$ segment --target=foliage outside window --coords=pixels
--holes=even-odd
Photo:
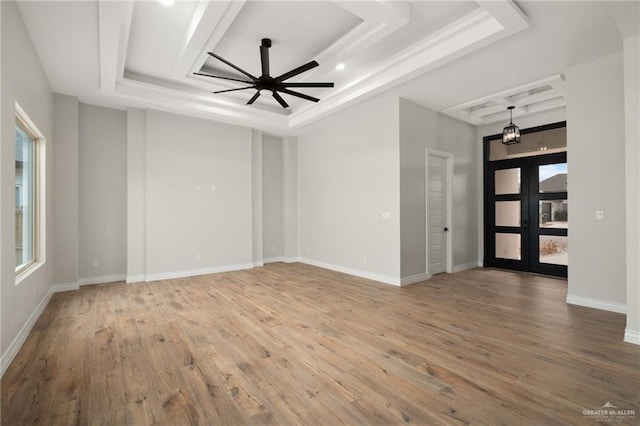
[[[565,221],[565,223],[568,219],[568,210],[566,209],[562,209],[557,211],[554,213],[554,220],[557,221]]]

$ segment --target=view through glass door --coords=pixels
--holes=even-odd
[[[566,277],[568,262],[568,234],[567,161],[565,144],[564,149],[555,147],[556,153],[544,154],[548,149],[537,149],[532,156],[525,156],[525,151],[513,154],[511,159],[508,155],[498,155],[492,159],[485,150],[485,266],[539,273],[547,275]],[[486,144],[486,148],[490,148],[490,144]]]

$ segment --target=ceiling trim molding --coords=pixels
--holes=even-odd
[[[380,1],[370,2],[352,2],[338,1],[334,3],[363,21],[323,51],[313,58],[322,65],[304,74],[300,81],[310,81],[322,69],[333,69],[340,61],[340,57],[348,53],[352,55],[364,51],[408,23],[410,19],[410,8],[408,3],[384,3]],[[209,28],[217,28],[208,43],[200,45],[200,53],[187,72],[180,72],[184,69],[184,65],[172,76],[176,79],[188,83],[195,80],[217,89],[234,88],[232,83],[221,81],[214,81],[205,77],[196,76],[192,73],[200,71],[208,57],[207,51],[215,51],[215,47],[229,27],[244,4],[245,0],[237,1],[233,0],[229,2],[233,7],[232,11],[213,24],[209,24]]]
[[[111,93],[115,90],[116,82],[122,78],[124,71],[125,62],[133,11],[133,2],[116,2],[105,0],[99,0],[98,6],[100,62],[100,85],[102,92]]]
[[[492,13],[483,8],[473,11],[442,29],[402,51],[350,84],[333,92],[320,103],[295,112],[290,117],[290,128],[299,128],[361,100],[379,93],[428,71],[483,47],[529,26],[526,16],[522,12],[511,0],[502,2],[490,2]]]
[[[508,106],[514,105],[513,116],[516,117],[558,108],[566,106],[565,88],[566,84],[563,74],[558,74],[495,93],[444,109],[441,112],[466,122],[479,126],[505,120],[510,115],[506,112]]]
[[[213,50],[242,8],[246,0],[232,0],[212,2],[201,0],[194,13],[184,42],[184,46],[173,70],[171,83],[125,75],[124,70],[133,12],[133,3],[99,0],[100,86],[103,93],[137,100],[142,103],[158,107],[167,104],[185,114],[205,114],[212,119],[221,119],[243,125],[271,131],[277,128],[284,132],[302,127],[353,104],[506,37],[529,26],[527,18],[512,0],[496,1],[478,1],[481,7],[392,56],[362,76],[333,91],[317,104],[304,106],[288,115],[280,111],[273,111],[213,97],[208,93],[212,83],[198,78],[191,73],[200,69],[207,57],[207,51]],[[337,4],[362,19],[361,23],[318,56],[324,66],[335,66],[339,52],[365,50],[409,22],[409,4],[385,2],[366,3],[338,1]],[[313,71],[304,77],[313,79]],[[198,87],[202,87],[202,93],[195,93]]]
[[[125,79],[117,83],[116,92],[120,95],[156,108],[189,115],[193,112],[198,112],[200,116],[204,115],[208,118],[222,119],[226,122],[273,132],[280,132],[288,128],[288,117],[258,109],[253,111],[248,122],[246,112],[241,110],[234,102],[219,98],[212,98],[206,93],[187,92],[183,90],[170,88],[156,85],[137,80]]]
[[[334,3],[364,21],[318,55],[316,59],[322,64],[332,68],[339,62],[336,57],[347,54],[356,54],[370,47],[410,22],[410,7],[408,3],[393,3],[371,2],[335,1]]]
[[[245,4],[246,0],[215,1],[201,0],[192,19],[183,50],[177,61],[172,74],[173,78],[179,80],[193,76],[193,72],[198,72],[208,57],[207,52],[212,50],[219,42]]]

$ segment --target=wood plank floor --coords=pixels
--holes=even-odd
[[[610,402],[620,409],[636,410],[637,416],[622,422],[640,423],[640,347],[622,342],[624,315],[565,305],[566,281],[480,268],[452,275],[439,275],[426,282],[398,288],[301,264],[272,264],[252,270],[131,285],[122,283],[82,287],[79,291],[55,294],[1,382],[2,425],[59,424],[145,425],[246,424],[483,424],[492,425],[595,424],[594,419],[583,415],[583,410],[595,410]]]

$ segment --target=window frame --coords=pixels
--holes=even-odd
[[[14,125],[18,126],[28,134],[33,140],[33,165],[34,169],[33,178],[33,233],[32,237],[33,251],[33,257],[30,261],[20,265],[15,266],[15,271],[16,285],[20,283],[43,265],[46,260],[45,256],[46,252],[45,228],[46,208],[45,202],[46,180],[46,172],[45,168],[46,162],[46,139],[35,124],[17,102],[15,104],[15,116]]]

